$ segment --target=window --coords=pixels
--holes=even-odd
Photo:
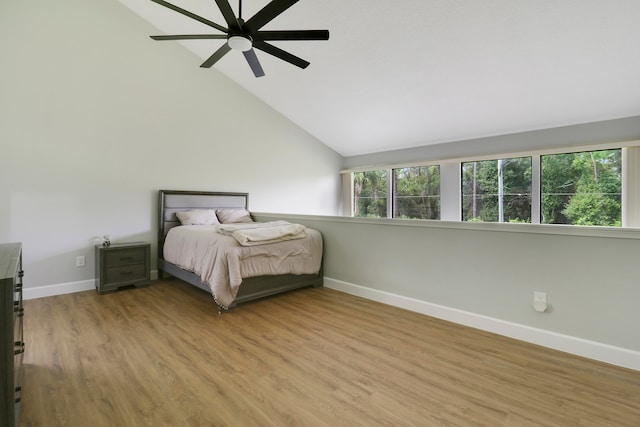
[[[541,222],[551,224],[565,224],[595,226],[621,226],[622,160],[621,149],[547,155],[541,156]]]
[[[531,157],[521,157],[493,160],[468,162],[462,163],[462,221],[501,222],[531,222],[532,180]]]
[[[622,148],[604,144],[596,149],[585,147],[580,151],[566,153],[558,150],[543,152],[532,152],[500,159],[442,160],[440,165],[400,166],[363,171],[343,171],[349,179],[342,180],[347,194],[353,195],[347,202],[355,217],[444,220],[448,221],[561,224],[583,226],[640,227],[640,140]]]
[[[353,216],[358,217],[416,219],[440,219],[440,180],[439,165],[427,166],[405,167],[393,169],[387,169],[373,170],[353,173]]]
[[[409,167],[393,169],[393,185],[392,189],[393,199],[393,218],[418,219],[440,219],[440,175],[438,166],[420,166],[418,167]]]
[[[384,169],[382,170],[375,170],[353,173],[354,217],[387,218],[387,199],[388,177],[388,170]]]

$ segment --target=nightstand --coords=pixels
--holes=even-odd
[[[116,291],[120,287],[133,285],[137,286],[146,285],[150,282],[150,245],[145,242],[134,242],[130,243],[113,243],[109,246],[95,245],[95,265],[96,277],[95,281],[96,289],[99,294]]]

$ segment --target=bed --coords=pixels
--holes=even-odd
[[[322,238],[316,230],[306,229],[306,235],[315,239],[313,258],[319,256],[319,262],[314,272],[298,273],[293,274],[289,271],[280,272],[287,266],[295,264],[295,254],[276,270],[272,268],[268,274],[257,276],[243,272],[240,285],[236,288],[237,292],[233,301],[220,301],[209,283],[198,274],[188,268],[181,267],[179,262],[171,262],[165,258],[165,243],[174,243],[179,232],[190,231],[182,229],[198,228],[198,226],[183,226],[176,214],[184,216],[184,212],[198,210],[211,210],[229,212],[249,212],[248,193],[189,191],[159,190],[158,252],[158,278],[162,279],[167,274],[213,294],[220,311],[225,311],[241,303],[305,287],[319,287],[323,286],[322,257]],[[255,246],[263,256],[265,251],[275,249],[277,245],[292,244],[292,241]],[[232,251],[237,250],[245,254],[252,249],[243,246],[236,242],[226,244],[237,245],[238,249],[228,249]],[[175,257],[175,246],[166,247],[172,257]],[[250,262],[242,258],[241,263]],[[222,283],[215,283],[217,288]],[[228,235],[227,239],[235,240]],[[243,254],[241,257],[249,258]],[[245,277],[246,273],[251,277]],[[318,238],[320,243],[318,249]]]

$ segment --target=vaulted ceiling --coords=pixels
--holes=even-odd
[[[636,0],[330,0],[301,0],[268,24],[263,29],[329,29],[330,41],[285,41],[272,43],[312,63],[305,71],[257,50],[266,77],[255,78],[241,53],[232,51],[215,64],[215,68],[342,155],[347,156],[640,115],[640,1]],[[217,33],[220,32],[148,0],[118,0],[158,28],[157,34]],[[154,41],[153,49],[163,49],[163,43],[181,43],[194,53],[193,67],[199,67],[225,40]],[[225,22],[214,0],[168,0],[174,4],[224,26]],[[247,19],[267,4],[269,0],[243,0],[243,17]],[[238,0],[230,0],[237,14]]]

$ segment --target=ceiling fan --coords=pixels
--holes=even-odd
[[[226,43],[200,65],[204,68],[209,68],[231,50],[241,50],[256,78],[266,75],[253,48],[255,48],[304,69],[311,63],[266,42],[270,41],[311,40],[329,40],[329,30],[261,30],[261,28],[294,4],[300,0],[273,0],[245,22],[242,18],[242,0],[239,0],[238,18],[236,17],[230,5],[228,0],[215,0],[226,22],[227,28],[163,0],[150,0],[156,3],[209,26],[225,34],[195,34],[150,36],[155,40],[184,40],[207,39],[226,39]]]

